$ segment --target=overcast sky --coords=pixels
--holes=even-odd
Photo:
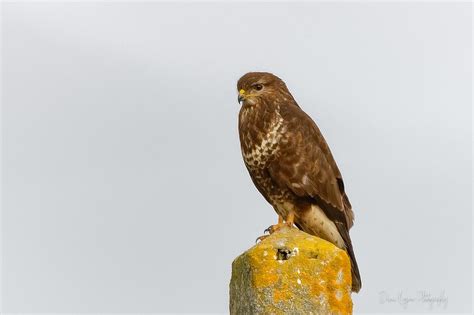
[[[420,290],[449,300],[430,311],[469,312],[471,305],[472,252],[471,226],[471,4],[433,3],[287,3],[168,4],[158,3],[35,3],[3,4],[2,21],[2,159],[2,300],[4,312],[227,312],[231,260],[250,247],[267,226],[276,222],[276,214],[254,187],[243,164],[238,140],[236,82],[247,71],[266,70],[283,78],[299,104],[320,126],[340,167],[357,218],[351,234],[363,281],[362,291],[353,297],[356,312],[429,312],[429,305],[418,300],[406,306],[384,300],[382,296],[417,298]]]

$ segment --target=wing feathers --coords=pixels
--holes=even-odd
[[[280,156],[270,165],[269,172],[273,179],[282,187],[287,187],[297,195],[303,197],[319,198],[344,214],[344,223],[348,229],[352,227],[354,217],[349,200],[344,190],[344,184],[339,170],[327,144],[319,129],[310,117],[302,111],[299,107],[288,106],[281,113],[286,125],[286,141],[282,141],[279,148]]]

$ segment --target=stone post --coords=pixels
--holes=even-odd
[[[282,228],[248,250],[235,259],[232,265],[232,276],[230,284],[230,314],[352,314],[351,285],[351,272],[350,261],[345,251],[324,240],[301,231],[295,228]]]

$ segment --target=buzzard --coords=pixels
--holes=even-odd
[[[238,101],[241,105],[238,124],[242,155],[252,180],[258,190],[273,207],[279,216],[278,223],[268,228],[271,233],[284,225],[295,226],[308,233],[320,237],[347,251],[351,261],[352,279],[352,291],[358,292],[361,287],[361,280],[349,232],[353,224],[354,215],[344,187],[343,179],[329,148],[317,125],[299,106],[282,80],[273,74],[264,72],[250,72],[241,77],[237,83]]]

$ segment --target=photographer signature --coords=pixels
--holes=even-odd
[[[414,294],[410,295],[402,291],[400,291],[396,294],[393,295],[386,291],[379,291],[379,304],[387,304],[396,303],[400,305],[406,310],[410,305],[415,304],[424,304],[428,306],[431,311],[435,308],[439,308],[446,309],[448,304],[448,298],[443,290],[440,294],[435,295],[428,291],[420,290]]]

